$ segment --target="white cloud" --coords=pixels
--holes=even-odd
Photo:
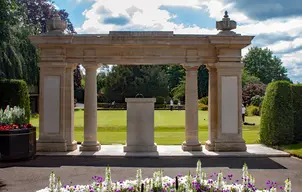
[[[196,26],[187,27],[183,24],[178,24],[168,21],[175,16],[170,13],[166,10],[161,10],[160,5],[181,6],[196,8],[209,13],[209,17],[221,20],[225,10],[229,10],[229,15],[231,19],[237,21],[238,25],[235,32],[245,35],[257,35],[282,34],[292,37],[294,41],[278,41],[265,45],[274,52],[281,52],[285,50],[293,50],[298,47],[302,46],[302,17],[298,17],[283,19],[272,19],[259,22],[248,18],[244,13],[239,12],[233,8],[235,4],[225,4],[223,0],[150,0],[129,0],[125,1],[117,0],[93,0],[95,1],[89,10],[85,10],[83,14],[85,21],[81,27],[75,30],[79,33],[107,33],[114,30],[146,30],[169,31],[173,31],[177,34],[217,34],[217,29],[207,29]],[[302,69],[297,65],[302,63],[301,58],[301,50],[293,53],[280,55],[284,64],[289,70],[290,78],[295,76],[296,80],[300,76],[300,81],[302,81]],[[116,17],[122,15],[127,17],[130,22],[122,26],[110,24],[104,24],[104,18],[109,17]],[[242,50],[243,57],[248,51],[250,46]],[[93,1],[91,0],[74,0],[78,2],[85,1]],[[251,43],[259,44],[256,39]],[[129,12],[129,8],[131,8],[131,12]]]

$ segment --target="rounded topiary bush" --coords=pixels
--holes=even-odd
[[[156,104],[165,104],[165,98],[161,96],[157,96],[156,99]]]
[[[262,106],[261,112],[260,133],[260,138],[261,142],[267,145],[277,145],[288,144],[292,143],[293,139],[293,112],[292,99],[291,86],[289,82],[283,81],[277,81],[269,84],[266,90],[266,94],[263,101]]]

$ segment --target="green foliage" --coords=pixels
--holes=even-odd
[[[266,93],[262,105],[261,113],[260,134],[260,139],[262,143],[269,145],[277,145],[288,144],[292,143],[293,139],[293,130],[294,124],[292,100],[292,95],[290,83],[286,81],[277,81],[269,84],[267,88]]]
[[[201,103],[205,105],[208,105],[208,96],[204,97],[202,97],[199,101],[199,103]]]
[[[288,77],[287,76],[287,71],[286,69],[283,65],[282,67],[282,63],[281,59],[273,55],[272,51],[266,48],[264,49],[256,47],[251,47],[248,52],[243,59],[244,66],[244,70],[247,72],[251,75],[259,78],[262,83],[267,84],[273,81],[280,80],[285,80],[290,81]]]
[[[75,88],[74,91],[74,97],[77,101],[79,103],[84,103],[84,89],[82,88]]]
[[[260,107],[258,106],[260,106],[262,102],[264,97],[262,95],[262,97],[258,95],[256,95],[252,97],[251,100],[251,105],[256,106]]]
[[[135,97],[138,93],[142,94],[146,98],[150,98],[156,96],[160,96],[167,97],[169,92],[168,87],[168,80],[167,75],[165,71],[164,66],[136,66],[138,65],[130,66],[118,65],[112,67],[112,69],[107,76],[104,84],[104,94],[109,102],[113,101],[120,102],[124,102],[126,97]]]
[[[257,84],[261,83],[260,79],[258,77],[251,75],[245,70],[243,70],[242,77],[242,87],[244,87],[248,84]]]
[[[199,67],[198,72],[198,98],[199,98],[203,97],[208,96],[208,89],[209,75],[208,70],[205,65],[201,65],[203,66]]]
[[[248,116],[259,116],[260,115],[260,111],[258,106],[248,106],[246,110]]]
[[[157,96],[156,99],[156,104],[165,104],[165,97],[159,96]]]
[[[294,125],[294,140],[298,142],[298,141],[302,141],[302,84],[297,84],[292,86],[293,107]]]
[[[178,85],[171,90],[171,92],[174,98],[180,98],[180,100],[185,100],[185,80],[182,80]]]
[[[8,105],[14,107],[12,106],[17,106],[24,109],[25,111],[26,119],[26,123],[28,123],[30,119],[30,101],[29,97],[28,88],[26,84],[23,80],[0,80],[0,107],[1,109],[5,109]]]
[[[208,110],[208,106],[202,103],[198,103],[198,109],[203,111],[207,111]]]
[[[173,104],[177,105],[179,101],[179,99],[173,99]]]

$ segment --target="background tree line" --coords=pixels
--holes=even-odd
[[[167,65],[131,66],[115,65],[109,70],[98,73],[97,79],[100,102],[110,102],[114,101],[119,102],[124,102],[125,97],[134,97],[137,93],[141,93],[146,97],[154,97],[161,96],[167,98],[181,99],[183,102],[185,98],[185,69],[179,65]],[[242,60],[244,67],[242,76],[243,96],[243,100],[244,104],[250,104],[253,96],[264,96],[266,85],[271,82],[278,80],[282,80],[291,81],[287,76],[287,71],[279,58],[273,55],[272,51],[266,48],[264,49],[256,47],[252,47]],[[198,98],[206,97],[208,94],[208,70],[203,64],[198,70]]]

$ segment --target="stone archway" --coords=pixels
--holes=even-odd
[[[216,28],[221,31],[216,35],[185,35],[175,34],[170,31],[146,31],[142,32],[120,31],[112,31],[107,34],[71,35],[63,34],[66,24],[56,15],[48,23],[48,33],[30,37],[31,41],[40,49],[40,98],[39,102],[40,110],[40,136],[37,142],[37,151],[71,151],[77,148],[74,138],[73,73],[74,67],[79,63],[83,64],[87,72],[86,76],[84,122],[84,140],[80,150],[96,151],[100,149],[100,145],[97,140],[97,120],[96,69],[102,64],[140,65],[149,64],[180,64],[186,69],[186,109],[185,140],[182,146],[183,150],[188,151],[201,150],[200,143],[198,139],[198,109],[197,86],[197,70],[200,65],[206,65],[209,70],[209,135],[206,148],[212,151],[246,151],[246,144],[242,137],[241,106],[241,77],[243,65],[241,61],[241,49],[249,45],[254,36],[243,36],[230,30],[236,29],[236,22],[229,19],[227,11],[222,21],[216,22]]]

